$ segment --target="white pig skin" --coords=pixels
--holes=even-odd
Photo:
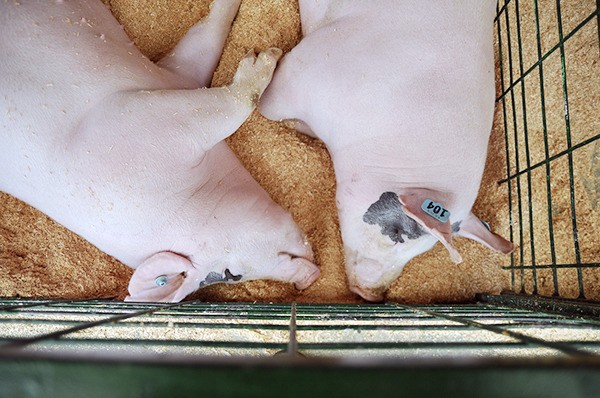
[[[467,0],[445,1],[429,0],[389,0],[367,1],[345,0],[299,0],[304,39],[281,62],[259,105],[260,112],[269,119],[294,121],[297,130],[323,139],[331,155],[337,177],[337,199],[350,288],[367,300],[379,301],[388,287],[399,275],[405,264],[417,255],[427,251],[438,241],[446,246],[453,261],[460,262],[461,258],[452,244],[452,234],[472,238],[497,251],[508,253],[514,248],[511,243],[487,230],[471,212],[478,191],[485,162],[494,106],[494,70],[492,36],[495,0]],[[449,221],[438,220],[423,211],[420,206],[428,199],[440,203],[451,215]]]
[[[129,286],[129,301],[178,301],[205,284],[267,278],[295,283],[298,288],[306,288],[320,275],[312,261],[312,250],[290,214],[272,201],[222,140],[233,133],[249,116],[270,80],[281,51],[273,48],[257,55],[248,54],[241,62],[230,86],[207,89],[241,0],[215,0],[208,17],[192,27],[172,53],[155,65],[142,55],[101,1],[0,1],[0,189],[27,202],[135,270]]]

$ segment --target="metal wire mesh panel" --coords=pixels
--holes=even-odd
[[[287,347],[290,312],[290,305],[232,304],[186,303],[170,305],[146,304],[129,304],[107,301],[80,301],[62,302],[29,300],[16,302],[5,301],[1,304],[14,303],[0,308],[0,336],[5,343],[0,350],[48,351],[71,352],[86,355],[101,351],[115,353],[124,352],[129,355],[142,354],[161,354],[197,356],[201,355],[242,356],[271,356]]]
[[[510,0],[500,2],[496,22],[497,79],[500,87],[497,105],[501,111],[501,125],[505,134],[506,160],[506,178],[499,182],[506,186],[512,241],[519,245],[509,264],[513,289],[518,292],[558,296],[597,299],[600,274],[599,202],[600,170],[600,114],[597,103],[600,99],[600,66],[599,59],[600,39],[598,1]]]
[[[268,357],[284,353],[309,357],[392,357],[398,360],[421,358],[509,358],[546,357],[551,358],[600,356],[600,322],[595,318],[560,316],[533,310],[513,308],[491,304],[412,306],[391,304],[375,305],[316,305],[191,302],[167,305],[134,304],[106,301],[61,302],[40,300],[1,300],[0,305],[0,354],[31,353],[75,353],[86,356],[102,353],[133,356],[137,354],[188,357],[212,355]]]

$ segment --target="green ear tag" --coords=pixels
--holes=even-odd
[[[426,199],[422,204],[421,208],[429,215],[434,218],[443,223],[447,222],[451,214],[449,210],[445,209],[443,205],[434,201],[430,199]]]

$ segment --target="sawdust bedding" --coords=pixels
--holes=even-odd
[[[214,301],[280,301],[352,303],[361,301],[347,289],[343,261],[343,253],[335,203],[335,177],[328,153],[321,142],[299,134],[280,123],[268,121],[255,112],[227,142],[255,178],[279,204],[290,211],[311,242],[322,276],[310,287],[301,293],[289,284],[267,281],[255,281],[234,285],[213,285],[198,291],[192,298]],[[132,271],[28,205],[4,193],[0,193],[0,296],[70,298],[124,297]],[[510,258],[494,253],[471,241],[457,238],[456,245],[465,261],[458,266],[454,265],[441,245],[411,261],[387,293],[386,299],[392,301],[418,303],[471,301],[478,292],[498,293],[511,288],[511,274],[501,267],[510,263]],[[301,32],[297,1],[291,0],[244,0],[234,23],[219,65],[213,77],[213,86],[227,84],[232,77],[239,61],[250,48],[257,51],[276,46],[287,52],[301,39]],[[193,1],[105,0],[140,50],[152,60],[158,60],[173,47],[189,27],[208,13],[210,0]],[[509,237],[509,211],[506,185],[496,183],[506,176],[506,167],[502,107],[497,106],[486,168],[479,197],[473,210],[476,214],[491,224],[495,231],[505,237]],[[597,203],[592,207],[593,198],[582,187],[578,214],[591,237],[583,247],[587,257],[597,257]],[[570,269],[560,275],[561,295],[577,296],[577,279]],[[588,298],[600,297],[597,270],[587,269],[584,276]],[[554,185],[556,201],[562,203],[562,197],[568,198],[568,180],[557,178]],[[533,216],[541,220],[537,225],[544,225],[543,198],[535,199]],[[546,282],[538,282],[538,288],[542,294],[551,294],[552,277],[538,272]],[[535,248],[548,246],[548,235],[536,230]],[[554,222],[568,224],[570,213],[562,208]],[[557,244],[559,258],[567,262],[573,257]],[[526,290],[533,289],[530,272],[524,278]],[[588,163],[582,161],[581,173],[588,174]],[[523,246],[529,245],[529,232],[525,230]],[[555,228],[555,240],[561,239],[562,230]],[[516,255],[517,264],[521,252],[518,248]],[[557,167],[556,173],[563,173],[562,168]],[[595,149],[590,158],[598,155]]]

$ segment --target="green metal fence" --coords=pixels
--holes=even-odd
[[[600,45],[599,1],[511,0],[501,5],[496,19],[498,74],[501,91],[496,104],[501,109],[506,151],[506,177],[499,182],[507,186],[510,224],[510,237],[519,247],[506,268],[511,270],[513,290],[536,295],[542,290],[545,295],[564,296],[560,290],[561,279],[568,278],[576,279],[577,291],[572,295],[582,299],[586,298],[585,270],[590,271],[587,285],[596,284],[599,266],[598,251],[600,244],[597,227],[588,217],[597,218],[600,179],[599,138],[600,115],[597,102],[600,89],[598,56]],[[540,286],[540,275],[550,272],[548,286]],[[589,164],[583,154],[592,156],[591,168],[582,170],[583,165]],[[591,191],[584,201],[580,199],[586,189]],[[557,222],[562,212],[567,222]],[[585,207],[593,207],[592,211],[587,214]],[[587,228],[582,235],[582,223]],[[541,236],[546,242],[536,242]]]
[[[7,356],[24,353],[67,353],[94,356],[100,352],[183,358],[202,356],[237,356],[270,357],[277,355],[313,357],[386,357],[398,360],[470,358],[600,358],[600,305],[567,301],[555,301],[553,311],[521,308],[524,299],[518,296],[483,296],[478,304],[414,306],[396,304],[332,305],[186,302],[175,304],[140,304],[95,300],[90,301],[0,300],[0,354]],[[567,304],[575,305],[579,312],[575,315],[568,311]]]
[[[268,397],[277,396],[393,394],[407,396],[439,394],[450,397],[474,394],[524,396],[530,395],[588,397],[600,391],[600,305],[561,299],[528,299],[521,296],[482,296],[478,304],[414,306],[394,304],[332,305],[185,302],[174,304],[142,304],[111,301],[0,300],[0,396],[64,397],[95,396],[190,396],[218,394]]]

